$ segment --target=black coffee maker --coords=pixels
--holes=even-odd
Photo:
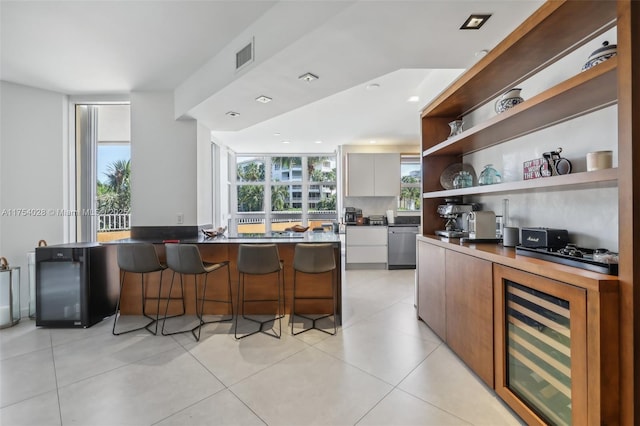
[[[344,210],[343,215],[344,219],[344,223],[348,225],[353,225],[357,224],[357,220],[358,216],[362,217],[362,210],[354,207],[345,207]]]

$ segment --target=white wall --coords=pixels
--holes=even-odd
[[[174,120],[173,96],[172,92],[132,92],[131,97],[131,144],[132,226],[178,226],[177,214],[184,214],[184,225],[197,226],[197,154],[197,126],[194,120]]]
[[[197,222],[198,225],[203,225],[212,224],[213,220],[212,200],[213,190],[213,174],[212,153],[211,130],[204,126],[198,123],[197,128]]]
[[[67,145],[68,101],[66,95],[0,81],[0,211],[4,212],[0,219],[0,256],[6,257],[11,265],[21,267],[21,298],[22,316],[28,316],[29,291],[26,253],[34,250],[39,240],[44,239],[50,245],[64,243],[64,217],[56,212],[64,208],[64,193]],[[33,209],[23,211],[17,209]]]
[[[501,199],[509,199],[509,211],[513,226],[524,227],[546,227],[568,229],[571,240],[579,245],[592,248],[602,247],[618,251],[618,189],[604,184],[596,188],[586,189],[549,189],[508,194],[473,197],[472,201],[483,203],[485,210],[493,210],[498,214],[502,214]],[[617,105],[606,108],[464,157],[464,162],[470,163],[479,175],[485,165],[491,163],[502,175],[505,182],[522,180],[522,167],[524,161],[542,157],[542,153],[563,147],[562,156],[571,160],[573,172],[586,172],[586,154],[591,151],[604,150],[613,150],[613,165],[617,168]],[[613,45],[617,41],[614,28],[531,78],[519,84],[525,101],[578,73],[592,51],[600,47],[602,41],[607,40]],[[464,118],[466,129],[495,115],[494,106],[492,102]]]

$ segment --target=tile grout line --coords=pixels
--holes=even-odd
[[[58,406],[58,410],[60,425],[63,426],[61,403],[59,390],[57,373],[56,362],[53,343],[53,337],[51,333],[49,333],[50,341],[51,346],[50,347],[51,354],[54,373],[54,377],[56,386],[56,394]]]

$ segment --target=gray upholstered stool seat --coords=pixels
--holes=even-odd
[[[247,320],[260,324],[259,330],[243,335],[239,337],[237,333],[238,323],[238,316],[236,319],[234,334],[235,338],[240,339],[261,332],[273,337],[280,338],[281,334],[281,320],[284,315],[284,285],[283,264],[279,257],[278,247],[274,244],[240,244],[238,250],[237,268],[239,273],[238,305],[242,310],[242,317]],[[261,275],[274,274],[277,273],[277,298],[259,299],[253,298],[247,299],[245,293],[245,281],[246,275]],[[244,307],[246,302],[277,302],[277,312],[274,318],[264,321],[260,321],[246,316]],[[264,328],[265,324],[276,321],[277,319],[279,327],[279,332],[268,333]]]
[[[294,268],[294,276],[292,306],[290,318],[291,324],[291,333],[295,335],[314,329],[333,335],[337,333],[337,318],[336,314],[337,310],[336,297],[336,264],[334,254],[334,249],[332,244],[318,243],[298,243],[295,248],[293,270]],[[298,296],[297,291],[297,274],[300,273],[312,274],[331,273],[331,296]],[[296,314],[296,300],[332,300],[333,313],[313,318],[300,314]],[[296,315],[313,322],[311,327],[294,333],[294,323]],[[334,331],[332,333],[316,326],[316,322],[321,319],[329,317],[333,315]]]
[[[195,339],[199,341],[201,333],[201,329],[204,324],[210,323],[230,321],[233,319],[233,309],[229,265],[228,261],[216,263],[203,262],[197,245],[191,244],[165,244],[166,251],[167,265],[173,272],[169,293],[170,295],[176,273],[180,274],[180,282],[183,287],[183,275],[194,275],[195,310],[198,321],[198,325],[190,329],[183,330],[172,332],[165,332],[165,327],[166,319],[170,318],[168,315],[168,303],[165,312],[165,317],[163,322],[162,331],[162,335],[169,335],[187,332],[191,331]],[[224,267],[227,267],[227,282],[228,286],[227,295],[227,299],[213,299],[207,298],[207,282],[208,274]],[[204,320],[204,302],[211,302],[224,303],[229,305],[230,313],[229,317],[208,321]],[[197,276],[204,275],[204,280],[202,293],[199,297]]]
[[[114,316],[114,322],[112,332],[114,335],[118,335],[144,329],[155,335],[157,334],[159,313],[159,305],[162,281],[162,271],[167,267],[160,263],[157,254],[153,245],[148,243],[130,243],[118,245],[117,256],[118,265],[122,273],[120,287],[120,292]],[[151,320],[146,325],[124,331],[116,332],[116,326],[118,322],[121,300],[126,273],[136,273],[141,275],[141,292],[142,314]],[[160,272],[160,282],[158,286],[158,297],[149,297],[145,283],[145,273]],[[146,302],[150,299],[158,299],[158,304],[155,319],[146,313]],[[149,327],[155,325],[153,332]]]

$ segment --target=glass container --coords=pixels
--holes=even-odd
[[[500,173],[494,168],[492,164],[487,164],[484,168],[479,177],[478,181],[479,185],[487,185],[501,183],[502,179]]]
[[[456,189],[471,187],[473,186],[473,177],[467,170],[462,170],[455,175],[453,182],[453,187]]]
[[[0,329],[10,327],[18,323],[20,319],[20,267],[9,267],[5,258],[0,256]]]

